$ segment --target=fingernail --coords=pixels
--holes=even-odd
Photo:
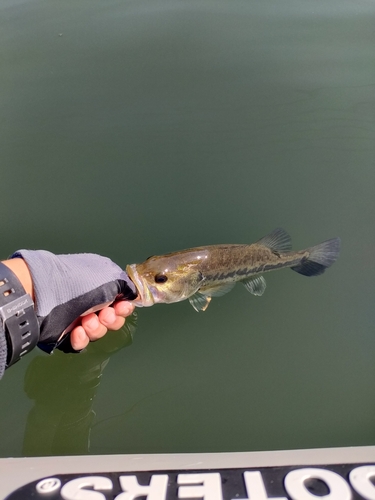
[[[123,302],[122,301],[121,306],[120,314],[125,316],[129,315],[133,312],[134,306],[129,302]]]

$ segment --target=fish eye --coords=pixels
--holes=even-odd
[[[168,279],[168,277],[166,275],[162,274],[156,274],[154,278],[155,282],[160,284],[165,283]]]

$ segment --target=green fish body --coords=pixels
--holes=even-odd
[[[139,297],[133,302],[139,307],[152,305],[156,303],[173,303],[188,299],[196,311],[203,311],[207,309],[212,297],[225,295],[240,281],[250,293],[260,296],[265,292],[266,284],[263,273],[288,267],[301,274],[308,276],[320,275],[338,259],[340,247],[340,238],[333,238],[313,247],[300,251],[291,251],[291,238],[285,230],[279,228],[252,245],[241,244],[217,245],[198,247],[161,256],[153,256],[142,263],[127,266],[126,271],[138,289]]]

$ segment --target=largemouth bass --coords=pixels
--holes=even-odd
[[[128,265],[126,271],[138,290],[139,296],[133,303],[139,307],[147,307],[157,303],[173,303],[188,299],[196,311],[205,311],[212,298],[229,292],[240,281],[250,293],[260,296],[265,292],[266,282],[262,274],[276,269],[290,268],[300,274],[307,276],[316,276],[321,274],[338,259],[340,247],[340,238],[334,238],[317,245],[301,251],[291,251],[291,238],[285,230],[278,228],[252,245],[241,244],[217,245],[198,247],[161,256],[151,256],[144,263]]]

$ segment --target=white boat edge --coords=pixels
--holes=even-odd
[[[101,455],[9,458],[0,458],[0,498],[2,499],[18,488],[30,482],[49,476],[72,473],[77,474],[119,472],[132,472],[170,470],[246,468],[285,466],[323,465],[353,463],[368,463],[375,462],[375,446],[351,447],[268,451],[217,453],[148,454],[119,455]]]

